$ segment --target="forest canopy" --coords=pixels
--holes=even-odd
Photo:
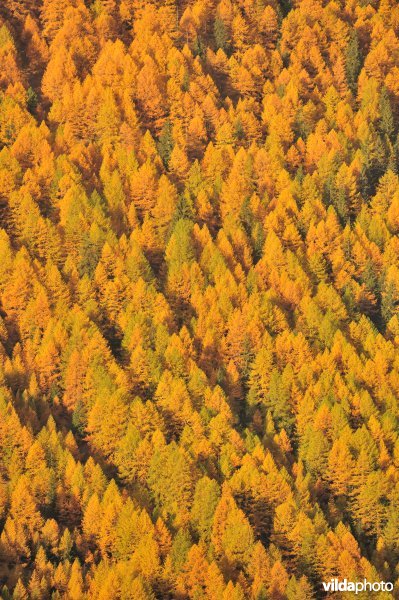
[[[47,599],[52,600],[302,600],[325,597],[321,582],[336,578],[398,581],[399,550],[399,4],[391,0],[1,0],[0,13],[0,587],[3,600]]]

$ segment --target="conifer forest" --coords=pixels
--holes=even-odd
[[[357,598],[399,599],[399,2],[391,0],[0,0],[0,595],[3,600],[295,600],[352,599],[354,594],[326,591],[322,584],[332,578],[392,582],[393,592],[359,594]]]

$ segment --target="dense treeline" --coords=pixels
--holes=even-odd
[[[399,137],[399,8],[395,0],[163,0],[155,3],[135,0],[1,0],[0,13],[0,576],[2,599],[151,600],[155,598],[229,600],[299,600],[323,597],[321,581],[338,578],[396,581],[399,556]]]

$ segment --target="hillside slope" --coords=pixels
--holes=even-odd
[[[399,8],[395,0],[215,0],[142,2],[137,0],[2,0],[0,10],[0,561],[0,587],[4,599],[193,600],[298,600],[324,597],[322,582],[337,578],[396,581],[399,556],[399,179]]]

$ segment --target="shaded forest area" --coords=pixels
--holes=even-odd
[[[399,8],[396,0],[161,0],[1,0],[0,13],[0,585],[3,600],[49,599],[54,600],[303,600],[325,597],[321,583],[333,577],[397,582],[399,553]],[[399,598],[399,581],[393,593],[379,598]]]

